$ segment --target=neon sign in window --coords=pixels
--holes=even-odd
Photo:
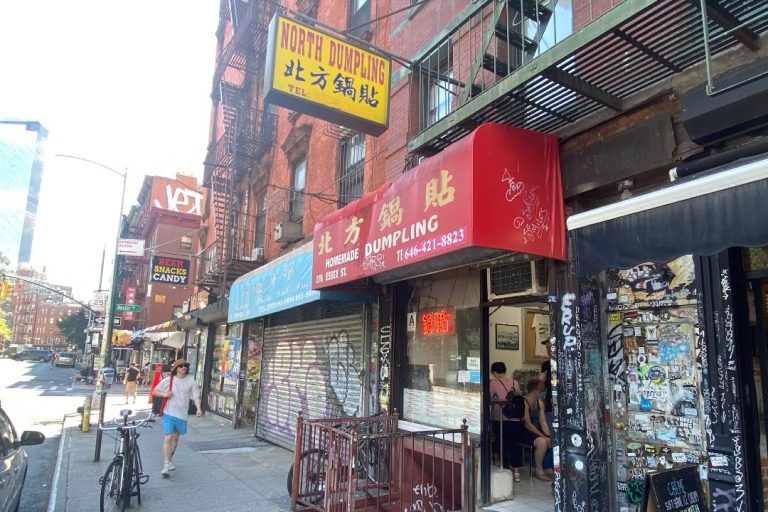
[[[455,334],[455,317],[453,309],[445,308],[440,308],[421,312],[419,317],[420,323],[420,332],[422,336],[442,336]]]

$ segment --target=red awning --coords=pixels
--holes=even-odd
[[[518,252],[565,260],[565,236],[562,193],[557,138],[550,135],[497,124],[484,124],[469,135],[395,180],[319,221],[314,231],[313,288],[319,289],[371,276],[378,282],[389,282],[441,269],[474,263],[505,252]]]

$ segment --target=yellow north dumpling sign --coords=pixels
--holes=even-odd
[[[388,125],[390,77],[391,60],[284,17],[277,15],[271,21],[269,32],[269,44],[265,80],[265,101],[312,115],[343,126],[374,135],[379,135],[385,131]]]

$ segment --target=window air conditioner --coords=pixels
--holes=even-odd
[[[302,223],[282,222],[275,225],[273,236],[273,240],[276,242],[281,242],[286,243],[295,241],[303,238],[302,229]]]
[[[547,293],[546,260],[537,260],[514,263],[490,268],[486,272],[487,276],[489,300],[531,295],[541,295]]]

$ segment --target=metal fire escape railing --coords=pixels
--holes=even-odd
[[[424,155],[436,153],[469,133],[483,122],[497,122],[539,131],[554,132],[603,108],[621,112],[629,97],[737,45],[756,50],[759,37],[768,30],[768,2],[762,0],[626,0],[606,9],[602,1],[567,2],[524,0],[483,0],[470,3],[445,30],[445,35],[418,59],[410,76],[418,92],[418,115],[413,118],[410,128],[409,152]],[[702,5],[706,6],[706,15],[702,17]]]
[[[222,0],[219,36],[225,32],[221,27],[232,26],[232,36],[222,48],[214,73],[212,98],[221,113],[222,131],[214,137],[208,149],[203,184],[210,189],[210,205],[208,219],[215,229],[215,241],[199,254],[198,283],[209,289],[223,290],[236,278],[258,265],[259,260],[253,257],[253,224],[243,211],[248,206],[237,204],[235,193],[238,183],[252,172],[256,163],[272,148],[276,129],[276,116],[270,111],[254,108],[258,101],[254,94],[254,79],[263,70],[267,41],[268,24],[275,10],[274,3],[257,0]]]

